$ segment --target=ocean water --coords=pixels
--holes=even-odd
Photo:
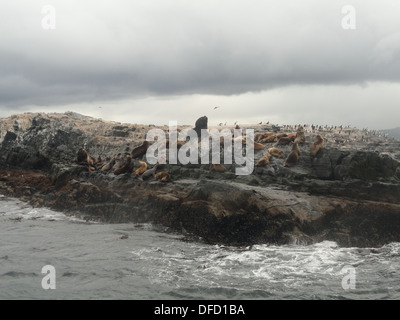
[[[190,299],[250,300],[263,299],[400,299],[400,243],[392,243],[377,249],[365,248],[339,248],[336,243],[327,241],[308,246],[292,245],[281,246],[265,245],[256,245],[250,248],[238,248],[185,241],[181,235],[160,232],[150,224],[107,224],[88,222],[46,209],[33,208],[19,200],[0,196],[0,299],[165,299],[169,300]],[[49,265],[54,267],[53,279],[49,280],[50,273],[42,272],[42,268]],[[55,289],[45,289],[43,283],[53,284]]]

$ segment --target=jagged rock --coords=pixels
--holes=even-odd
[[[395,177],[398,177],[396,178],[400,180],[400,166],[398,166],[396,170]]]
[[[4,138],[3,143],[4,144],[5,144],[15,141],[17,138],[17,134],[13,133],[15,132],[8,131],[7,132]]]
[[[40,114],[36,116],[32,119],[32,124],[31,129],[38,129],[42,130],[46,127],[49,127],[50,125],[50,119],[47,119],[45,118]]]
[[[167,164],[161,170],[169,173],[173,179],[167,184],[154,180],[142,181],[129,174],[114,175],[112,170],[105,172],[96,167],[94,171],[76,164],[76,152],[83,146],[96,160],[99,156],[108,161],[114,157],[123,157],[134,146],[143,143],[148,126],[124,125],[99,120],[73,113],[59,114],[23,114],[0,120],[0,192],[28,200],[35,206],[44,206],[106,222],[150,222],[200,237],[206,242],[236,245],[263,243],[282,244],[286,243],[309,244],[316,241],[332,240],[343,246],[378,246],[393,241],[400,241],[400,174],[398,143],[384,140],[379,140],[357,145],[345,145],[341,142],[333,143],[333,139],[315,158],[311,157],[309,149],[312,138],[306,136],[305,143],[300,149],[300,159],[295,166],[288,168],[283,167],[284,159],[272,158],[270,164],[263,168],[255,168],[254,173],[246,176],[235,176],[236,164],[226,165],[226,172],[210,172],[208,164],[175,165]],[[196,130],[207,129],[207,116],[196,120]],[[255,153],[255,163],[265,155],[265,150]],[[290,152],[291,146],[282,146],[286,155]],[[221,147],[221,160],[224,151]]]

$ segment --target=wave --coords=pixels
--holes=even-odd
[[[34,220],[58,221],[85,222],[87,221],[76,217],[66,215],[61,212],[54,211],[46,208],[34,208],[28,204],[15,198],[10,198],[0,194],[0,200],[1,204],[0,209],[0,218],[6,218],[11,221]]]

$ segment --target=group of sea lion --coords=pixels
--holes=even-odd
[[[305,144],[305,136],[304,129],[300,124],[299,126],[296,133],[282,133],[276,134],[273,132],[260,133],[255,136],[255,141],[261,143],[275,143],[276,146],[293,144],[293,143],[297,142],[301,144]]]
[[[263,167],[269,164],[270,164],[270,159],[274,156],[278,158],[283,158],[284,156],[284,151],[278,148],[274,147],[268,149],[268,154],[263,157],[257,162],[256,166],[259,167]]]
[[[90,156],[84,148],[80,148],[78,151],[77,156],[77,163],[86,167],[87,167],[88,171],[92,171],[96,170],[96,167],[101,166],[105,163],[103,162],[102,161],[100,155],[97,161],[96,161],[94,157]]]
[[[77,154],[77,162],[79,165],[83,165],[87,167],[89,172],[98,169],[102,172],[108,172],[112,171],[115,175],[126,174],[133,174],[135,178],[138,178],[142,180],[146,180],[152,177],[162,182],[167,182],[171,180],[171,175],[167,172],[160,172],[156,173],[157,169],[163,167],[159,163],[155,164],[151,169],[148,168],[148,164],[144,161],[140,160],[146,153],[150,145],[149,141],[144,141],[143,144],[133,149],[132,152],[124,157],[114,157],[107,163],[102,162],[100,156],[97,162],[84,148],[80,148]],[[133,160],[138,159],[139,168],[134,171],[135,164]]]
[[[261,143],[276,143],[275,146],[286,145],[292,145],[292,148],[284,163],[284,167],[290,167],[296,165],[300,158],[300,153],[299,144],[305,144],[306,140],[304,129],[301,125],[299,125],[296,133],[284,133],[276,134],[272,132],[260,133],[256,135],[255,140]],[[275,147],[268,149],[268,154],[263,157],[257,162],[256,166],[261,167],[265,166],[269,164],[272,157],[272,155],[283,159],[284,155],[284,151]],[[324,147],[325,141],[320,135],[316,135],[312,144],[310,147],[310,153],[313,158],[317,156],[318,152]]]
[[[237,142],[241,142],[244,145],[246,145],[247,141],[245,136],[241,136],[234,138],[232,136],[232,141],[233,143]],[[265,149],[265,146],[262,144],[253,140],[249,140],[254,144],[254,150],[261,150]],[[225,142],[225,138],[223,137],[221,137],[220,140],[220,145],[223,146]],[[229,142],[229,139],[228,140]]]
[[[77,154],[77,163],[86,166],[89,172],[98,169],[102,172],[106,172],[113,171],[115,175],[126,174],[134,174],[134,177],[139,177],[142,181],[153,177],[158,180],[164,182],[170,181],[171,177],[168,172],[160,172],[156,173],[157,169],[163,167],[158,163],[149,169],[147,163],[141,159],[146,153],[150,145],[149,141],[144,141],[141,145],[133,149],[131,153],[119,158],[113,157],[109,162],[104,163],[99,156],[97,162],[84,148],[80,148]],[[284,163],[284,167],[290,167],[295,165],[299,161],[300,155],[299,144],[304,144],[306,139],[303,127],[299,125],[296,133],[284,133],[276,134],[272,132],[259,133],[255,137],[254,142],[254,150],[261,150],[265,149],[264,143],[275,143],[275,147],[269,148],[268,153],[257,162],[256,167],[263,167],[270,164],[272,157],[283,158],[285,155],[284,151],[276,147],[283,145],[292,145],[292,148]],[[317,153],[323,148],[325,141],[320,135],[316,135],[310,149],[310,153],[312,157],[316,157]],[[224,172],[228,169],[222,164],[211,164],[208,170],[218,172]],[[236,139],[241,142],[246,145],[245,137],[231,138],[234,143]],[[134,171],[135,164],[133,160],[137,159],[139,168]],[[186,142],[182,141],[178,141],[177,146],[179,148]],[[221,137],[221,144],[225,141]]]

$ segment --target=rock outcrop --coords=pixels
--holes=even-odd
[[[343,246],[379,246],[392,241],[400,241],[400,146],[397,140],[381,137],[353,128],[344,130],[323,129],[305,131],[305,142],[299,145],[300,158],[294,167],[283,167],[286,157],[292,149],[291,145],[278,146],[286,154],[283,158],[271,157],[268,166],[256,167],[252,175],[240,176],[235,174],[236,164],[225,164],[226,172],[210,171],[208,164],[165,164],[160,171],[168,172],[171,178],[168,183],[151,178],[146,181],[133,173],[140,167],[139,159],[132,159],[134,166],[132,173],[115,175],[112,170],[106,171],[95,163],[90,171],[87,166],[77,164],[77,151],[82,147],[95,159],[102,158],[102,164],[128,155],[145,140],[149,126],[108,122],[72,113],[59,114],[23,114],[0,120],[0,193],[21,198],[36,206],[46,206],[69,214],[111,223],[130,222],[150,222],[207,242],[234,245],[248,245],[258,243],[286,244],[290,243],[309,244],[317,241],[332,240]],[[316,133],[325,139],[324,147],[314,156],[310,156],[310,146]],[[255,132],[296,132],[295,128],[254,126]],[[267,155],[270,143],[264,150],[255,151],[255,163]],[[202,120],[196,124],[196,129],[208,124]]]

